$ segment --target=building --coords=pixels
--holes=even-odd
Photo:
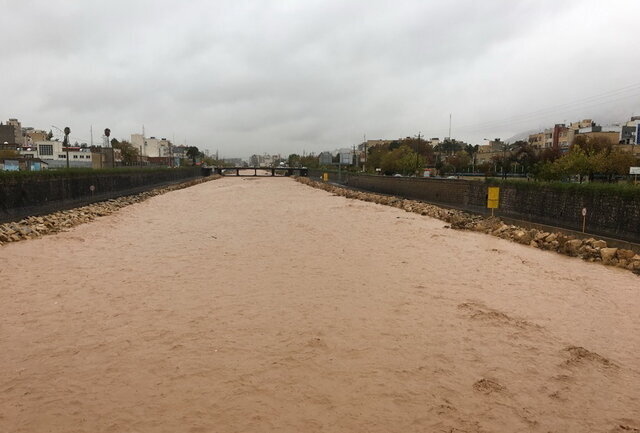
[[[131,144],[139,150],[140,155],[147,157],[169,157],[172,153],[172,143],[165,138],[150,137],[146,138],[141,134],[131,134]]]
[[[551,148],[556,149],[560,149],[565,152],[568,151],[569,146],[568,143],[568,132],[569,128],[566,127],[565,124],[555,124],[552,131],[551,144]]]
[[[496,158],[502,158],[506,156],[511,154],[511,152],[508,148],[508,144],[498,138],[488,141],[488,144],[479,146],[475,156],[475,165],[481,165],[485,163],[493,163]]]
[[[319,165],[322,166],[327,166],[332,164],[333,162],[333,156],[330,152],[326,151],[319,153]]]
[[[188,146],[182,145],[178,145],[180,146],[173,146],[172,149],[172,153],[174,158],[182,159],[186,159],[187,158],[187,154]]]
[[[353,165],[355,162],[355,151],[351,149],[345,148],[338,150],[339,161],[339,165]]]
[[[25,132],[25,137],[26,139],[24,145],[32,144],[37,142],[48,141],[48,132],[41,130],[36,130],[32,128],[27,128]]]
[[[531,146],[538,150],[551,149],[549,148],[559,149],[562,153],[567,152],[573,143],[575,137],[578,133],[585,132],[590,128],[598,128],[591,119],[582,119],[584,120],[570,123],[568,127],[564,124],[555,124],[553,128],[547,128],[540,132],[529,135],[528,141]]]
[[[0,171],[37,171],[46,170],[48,166],[47,162],[36,158],[16,157],[18,158],[0,158]]]
[[[282,160],[281,155],[270,155],[266,154],[260,155],[255,155],[255,154],[250,157],[250,167],[271,167],[275,166],[278,162]]]
[[[536,149],[542,149],[544,148],[545,136],[544,132],[538,132],[540,133],[530,134],[528,140],[528,141],[531,146]]]
[[[392,141],[393,140],[377,139],[375,140],[368,140],[358,145],[358,150],[363,151],[377,147],[389,145]]]
[[[240,158],[224,158],[223,161],[223,163],[228,164],[235,167],[241,167],[246,165],[242,159]]]
[[[101,160],[100,153],[94,152],[88,147],[64,147],[62,142],[56,141],[42,141],[29,145],[24,145],[19,148],[18,152],[22,157],[43,160],[48,166],[48,168],[67,168],[67,155],[69,159],[69,167],[77,168],[103,168],[102,164],[96,167],[97,162],[93,162],[95,158]]]
[[[9,119],[6,124],[0,123],[0,144],[6,143],[9,145],[13,145],[15,146],[24,144],[20,122],[16,119]]]
[[[578,135],[587,137],[588,138],[602,138],[606,140],[609,144],[614,145],[618,145],[620,142],[620,137],[622,128],[618,126],[618,130],[604,130],[600,127],[595,127],[593,128],[588,128],[589,130],[580,131]]]

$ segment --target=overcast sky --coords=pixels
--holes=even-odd
[[[147,136],[165,137],[230,157],[264,153],[317,152],[350,146],[364,139],[395,138],[421,133],[429,137],[447,137],[452,112],[452,137],[481,145],[484,138],[509,137],[520,132],[587,117],[602,123],[627,120],[633,114],[640,115],[640,0],[586,0],[382,1],[292,0],[166,1],[1,0],[0,22],[1,42],[0,121],[16,116],[24,125],[44,129],[71,126],[73,139],[89,142],[91,124],[96,142],[106,126],[116,138],[126,139],[145,128]]]

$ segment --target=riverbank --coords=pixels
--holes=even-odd
[[[158,195],[196,185],[205,182],[217,179],[221,176],[211,176],[196,179],[143,192],[138,194],[130,195],[67,210],[40,216],[31,216],[16,222],[0,224],[0,245],[24,240],[33,239],[50,234],[54,234],[80,224],[88,223],[100,217],[109,215],[129,205],[141,202]]]
[[[506,239],[525,245],[574,257],[578,257],[589,262],[596,262],[629,270],[640,275],[640,255],[632,250],[620,248],[609,248],[606,241],[594,238],[578,239],[574,236],[559,232],[549,232],[536,229],[505,224],[500,218],[487,217],[454,209],[446,208],[414,200],[367,192],[357,191],[327,183],[316,181],[306,178],[297,178],[297,181],[309,186],[327,191],[340,196],[396,207],[409,212],[413,212],[436,218],[450,223],[450,227],[455,229],[476,231]]]

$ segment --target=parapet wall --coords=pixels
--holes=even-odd
[[[496,215],[578,231],[582,231],[582,209],[587,208],[586,231],[593,234],[620,239],[636,243],[640,243],[640,196],[628,197],[602,191],[568,189],[560,190],[544,185],[530,185],[519,187],[512,185],[500,185],[500,208],[496,210]],[[486,207],[487,189],[489,185],[484,181],[393,177],[342,173],[342,183],[351,187],[373,192],[387,194],[454,207],[477,213],[486,214],[490,212]],[[316,179],[322,175],[311,171],[310,176]],[[330,173],[330,180],[337,181],[336,173]]]
[[[12,176],[0,177],[0,222],[14,221],[29,216],[53,212],[126,195],[135,194],[154,188],[202,176],[200,168],[159,169],[133,169],[114,172],[103,171],[76,173],[61,173],[10,177]]]

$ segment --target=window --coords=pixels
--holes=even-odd
[[[52,156],[53,154],[53,145],[48,145],[44,144],[39,146],[39,154],[42,155],[48,155]]]
[[[64,154],[59,154],[58,157],[60,159],[66,159],[66,155]]]
[[[73,157],[74,159],[78,159],[78,155],[73,155]]]

